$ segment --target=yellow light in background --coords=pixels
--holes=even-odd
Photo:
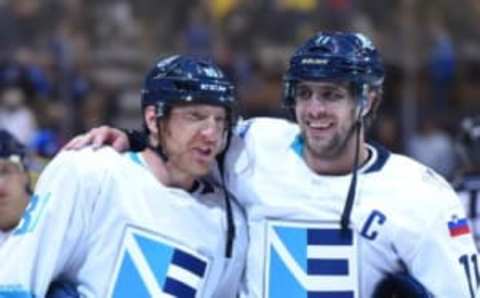
[[[317,0],[283,0],[282,3],[284,7],[289,9],[301,11],[310,11],[316,8],[317,4]]]
[[[215,19],[220,20],[233,10],[236,6],[238,1],[236,0],[212,0],[211,9],[212,7],[212,14]]]

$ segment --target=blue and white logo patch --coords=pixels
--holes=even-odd
[[[115,268],[113,281],[108,296],[118,298],[127,297],[201,297],[204,282],[208,272],[209,258],[155,234],[131,227],[127,227],[125,235],[122,251]]]
[[[287,297],[324,298],[359,298],[358,264],[357,260],[358,252],[357,240],[351,230],[343,232],[339,229],[339,224],[331,222],[300,222],[269,220],[266,225],[267,237],[266,249],[267,255],[264,274],[265,279],[264,297],[274,298]]]

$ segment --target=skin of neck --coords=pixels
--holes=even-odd
[[[174,187],[181,188],[185,190],[188,190],[192,188],[195,180],[195,178],[182,172],[178,170],[172,166],[171,162],[164,162],[157,153],[150,149],[146,149],[141,153],[150,170],[157,179],[159,181],[164,185],[168,187]]]
[[[315,155],[306,145],[303,150],[303,155],[307,166],[319,175],[345,175],[351,173],[353,168],[354,163],[356,146],[355,144],[356,132],[351,135],[346,143],[335,156],[329,157],[320,157]],[[364,140],[363,127],[360,133],[359,160],[359,165],[364,164],[368,158],[368,151],[366,142]]]

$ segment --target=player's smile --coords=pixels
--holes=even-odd
[[[316,138],[324,138],[331,134],[335,126],[334,121],[326,119],[308,119],[310,120],[305,120],[305,125],[309,135]]]

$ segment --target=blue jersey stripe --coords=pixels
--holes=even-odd
[[[310,298],[353,298],[354,296],[352,291],[326,291],[324,292],[308,292],[307,297]]]
[[[166,282],[165,280],[164,292],[172,295],[176,297],[180,297],[185,298],[195,297],[196,291],[195,289],[181,282],[171,278],[167,277]]]
[[[308,239],[307,240],[309,245],[352,245],[353,241],[352,232],[351,230],[344,231],[337,229],[308,229],[308,236],[307,234]]]
[[[343,259],[308,259],[308,274],[311,275],[348,275],[349,268],[348,267],[348,261]]]
[[[172,263],[177,265],[195,274],[200,277],[203,277],[205,272],[206,267],[206,263],[205,262],[177,249],[174,253],[172,261]]]

